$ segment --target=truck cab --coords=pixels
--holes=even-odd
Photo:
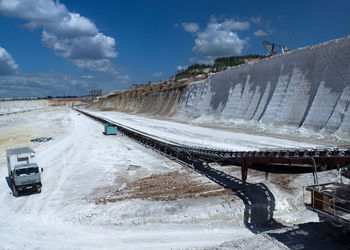
[[[34,150],[28,147],[22,148],[6,149],[8,172],[10,181],[11,181],[13,193],[14,197],[18,195],[20,191],[32,189],[40,193],[42,185],[41,182],[41,177],[39,167],[36,162]]]

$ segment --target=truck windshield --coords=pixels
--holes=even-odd
[[[18,176],[23,175],[27,175],[32,174],[39,173],[39,171],[38,167],[30,167],[28,168],[20,169],[16,170],[16,175]]]

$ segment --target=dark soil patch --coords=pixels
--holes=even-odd
[[[114,202],[131,199],[139,199],[157,201],[171,201],[180,199],[184,199],[204,197],[209,197],[225,195],[232,195],[232,191],[224,188],[214,183],[201,181],[196,180],[187,174],[176,172],[172,172],[164,174],[154,175],[127,183],[125,187],[121,189],[114,189],[110,187],[96,190],[97,198],[96,196],[92,199],[95,204],[105,204],[109,202]]]
[[[290,175],[274,174],[270,174],[270,177],[269,182],[276,185],[277,186],[282,190],[284,190],[289,193],[293,193],[297,188],[292,186],[292,184],[293,180],[299,175]]]

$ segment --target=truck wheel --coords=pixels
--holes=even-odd
[[[14,197],[18,196],[18,191],[16,187],[15,186],[14,184],[12,190],[13,192],[13,196],[16,196]]]

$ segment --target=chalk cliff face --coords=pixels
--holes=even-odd
[[[204,80],[191,83],[180,89],[171,89],[164,92],[154,92],[146,95],[124,98],[123,102],[111,102],[112,98],[99,101],[110,103],[112,109],[123,111],[145,113],[153,115],[173,115],[183,118],[199,118],[203,120],[234,125],[235,121],[245,122],[261,126],[288,127],[295,130],[306,129],[328,133],[334,133],[342,139],[350,140],[350,72],[350,36],[314,46],[302,48],[285,54],[271,57],[257,62],[241,65],[216,74]]]
[[[124,91],[120,91],[101,98],[90,107],[93,108],[106,111],[114,110],[131,113],[140,113],[150,115],[165,116],[176,115],[187,85],[186,82],[178,82],[180,83],[171,82],[171,83],[152,85],[148,85],[135,89]]]
[[[184,94],[179,112],[183,115],[194,116],[210,116],[223,120],[231,120],[238,119],[259,121],[264,124],[285,125],[297,127],[313,128],[317,130],[325,129],[331,132],[350,132],[350,36],[343,39],[332,41],[319,45],[304,48],[249,64],[238,66],[217,74],[203,81],[190,84]]]

